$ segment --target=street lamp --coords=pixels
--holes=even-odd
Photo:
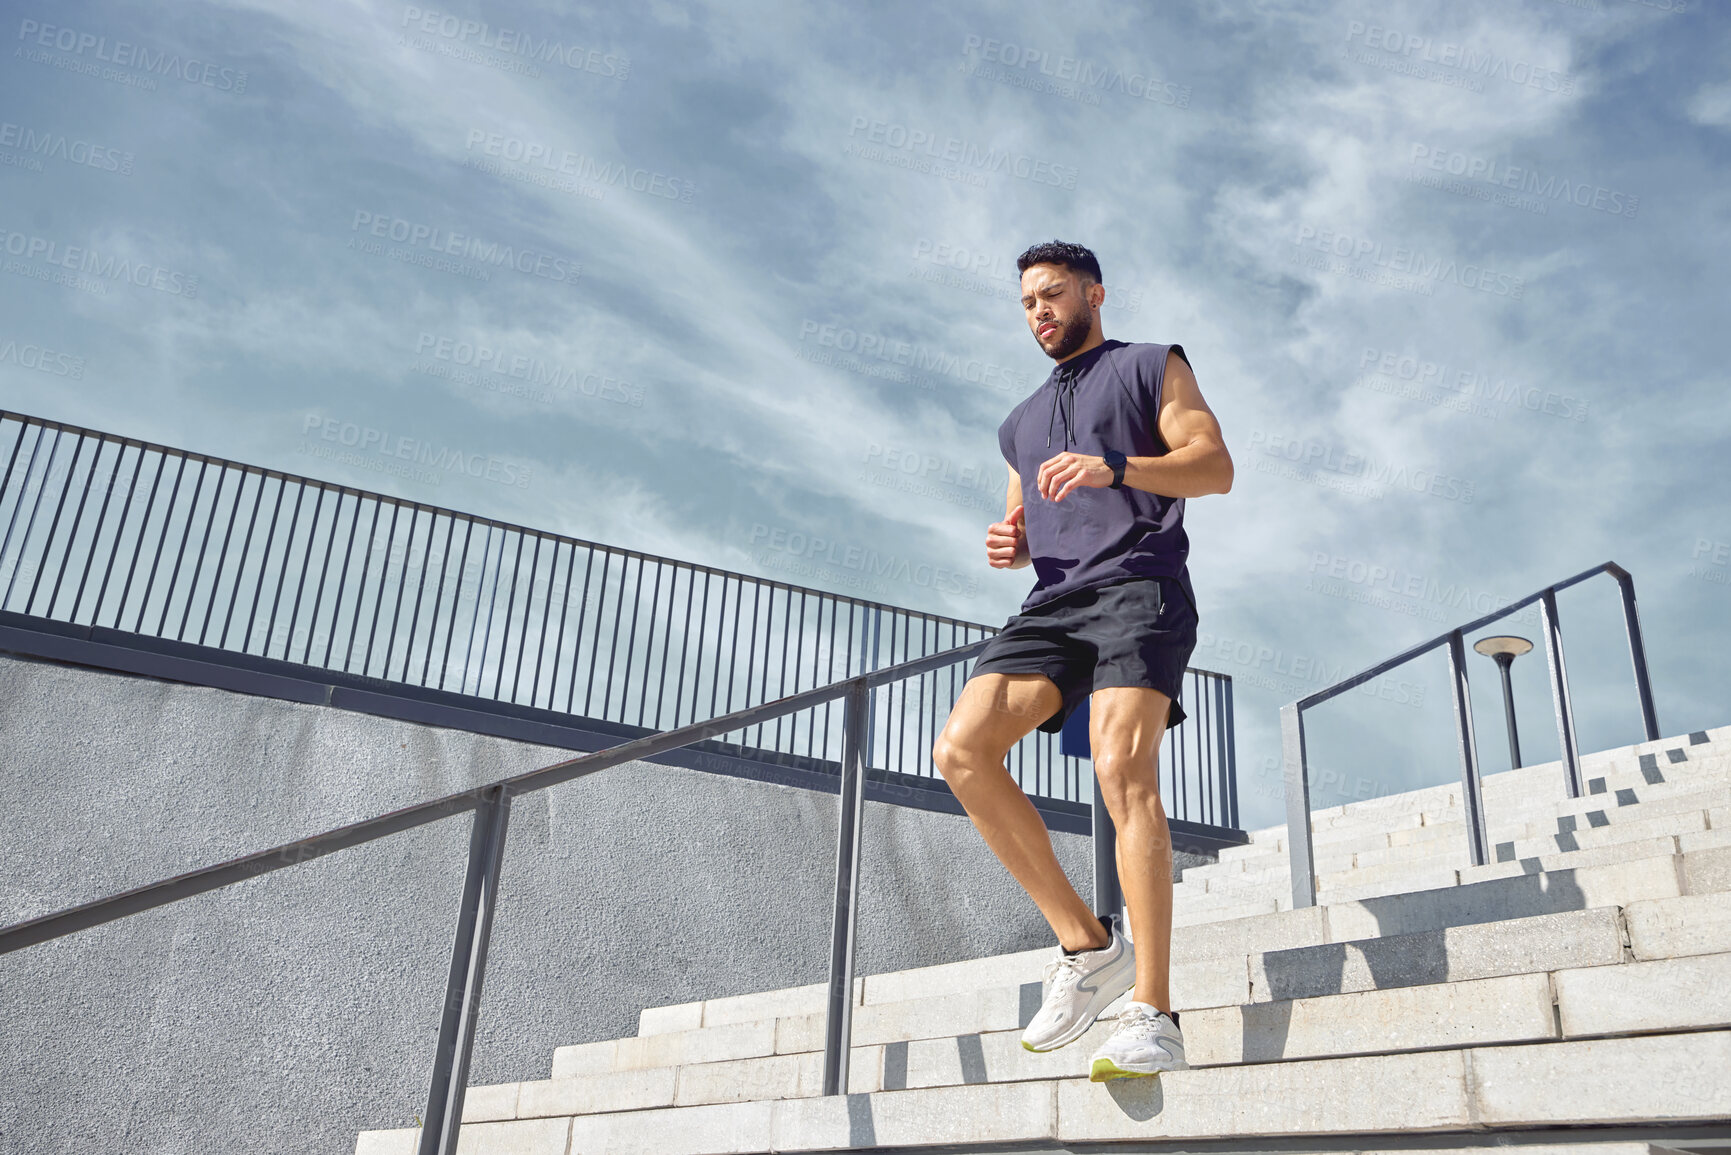
[[[1511,763],[1511,768],[1519,768],[1522,764],[1518,742],[1515,711],[1513,706],[1510,668],[1515,658],[1532,650],[1534,645],[1530,640],[1516,636],[1494,636],[1481,639],[1474,644],[1475,651],[1492,658],[1498,666],[1501,677]]]

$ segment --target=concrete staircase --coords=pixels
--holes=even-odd
[[[1040,971],[1051,949],[866,977],[857,983],[850,1095],[820,1097],[823,986],[809,986],[643,1010],[637,1037],[557,1048],[548,1079],[469,1090],[461,1155],[687,1155],[952,1146],[963,1151],[1054,1151],[1078,1144],[1141,1140],[1125,1150],[1209,1150],[1450,1151],[1513,1143],[1532,1155],[1566,1151],[1616,1155],[1731,1145],[1731,946],[1731,727],[1594,754],[1583,759],[1592,794],[1567,801],[1557,763],[1496,775],[1484,783],[1496,863],[1469,867],[1457,787],[1438,787],[1315,813],[1319,906],[1292,911],[1284,826],[1259,831],[1216,863],[1187,870],[1176,887],[1173,986],[1192,1069],[1153,1078],[1089,1084],[1087,1061],[1112,1026],[1108,1018],[1072,1046],[1041,1056],[1021,1050],[1018,1034],[1040,1003]],[[412,1155],[417,1130],[363,1132],[355,1155]]]

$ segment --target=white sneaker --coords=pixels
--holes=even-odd
[[[1106,1007],[1135,983],[1134,947],[1123,935],[1116,916],[1111,917],[1111,941],[1100,949],[1067,956],[1059,947],[1059,957],[1047,965],[1044,972],[1045,993],[1042,1005],[1022,1035],[1022,1047],[1033,1052],[1047,1052],[1066,1045],[1086,1032]]]
[[[1148,1004],[1132,1001],[1117,1016],[1118,1025],[1108,1040],[1092,1058],[1089,1080],[1097,1082],[1130,1077],[1156,1076],[1163,1071],[1186,1069],[1183,1040],[1179,1029],[1169,1016]]]

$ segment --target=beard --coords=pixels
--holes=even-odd
[[[1084,313],[1068,321],[1057,320],[1058,332],[1056,336],[1056,344],[1049,348],[1042,344],[1042,350],[1055,361],[1061,361],[1073,354],[1085,343],[1092,329],[1094,312],[1091,306],[1084,305]]]

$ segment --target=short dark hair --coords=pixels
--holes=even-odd
[[[1097,283],[1103,284],[1103,278],[1098,260],[1093,252],[1082,245],[1054,240],[1033,245],[1020,255],[1017,260],[1018,275],[1036,264],[1055,264],[1083,274]]]

